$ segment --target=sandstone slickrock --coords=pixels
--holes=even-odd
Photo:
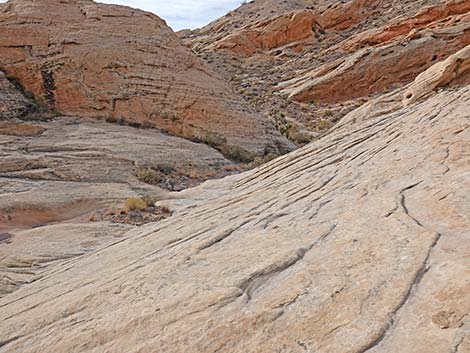
[[[0,128],[0,226],[37,226],[52,221],[66,220],[95,209],[121,203],[127,198],[146,193],[166,194],[161,188],[139,182],[137,175],[138,168],[157,168],[162,165],[184,175],[203,176],[208,172],[233,165],[215,150],[203,144],[197,144],[178,137],[168,136],[151,129],[140,129],[81,118],[60,118],[47,122],[29,122],[26,126],[36,127],[31,135],[6,135]],[[9,128],[17,132],[23,130],[24,123],[18,123]]]
[[[317,40],[329,30],[339,31],[344,30],[370,16],[379,12],[377,8],[381,1],[376,0],[354,0],[344,4],[338,3],[328,6],[324,5],[320,10],[298,10],[271,17],[265,20],[247,24],[246,26],[217,41],[212,47],[216,50],[225,49],[244,54],[252,54],[259,51],[275,49],[288,44],[290,49],[300,52],[304,50],[304,46]]]
[[[33,282],[0,299],[0,352],[168,352],[221,352],[415,353],[470,352],[470,251],[468,230],[470,226],[470,87],[454,86],[405,105],[401,102],[403,90],[368,105],[371,113],[364,116],[364,108],[351,112],[329,134],[307,146],[252,171],[205,184],[182,193],[173,205],[176,215],[162,222],[131,231],[125,238],[94,252],[49,267]],[[418,76],[415,87],[429,75]],[[447,73],[432,66],[429,71]]]
[[[312,12],[303,10],[292,13],[283,14],[278,17],[255,23],[228,36],[213,44],[215,50],[226,49],[248,55],[253,54],[260,50],[268,50],[277,48],[283,45],[308,39],[312,37],[314,30],[322,30],[321,26],[315,21],[315,17]]]
[[[290,150],[293,146],[251,108],[249,104],[237,95],[182,44],[170,28],[156,15],[126,7],[94,3],[90,0],[38,0],[13,0],[0,5],[0,68],[16,79],[39,99],[67,115],[93,117],[104,117],[158,128],[166,132],[187,138],[208,141],[226,153],[235,157],[244,151],[248,154],[278,153]]]
[[[3,233],[2,245],[0,249],[0,297],[16,290],[18,286],[26,284],[38,278],[48,265],[77,257],[112,243],[121,238],[132,227],[120,224],[94,223],[82,224],[65,223],[24,230],[17,230]]]

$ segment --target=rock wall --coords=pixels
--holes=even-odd
[[[337,103],[381,92],[409,83],[420,73],[437,62],[458,51],[470,43],[470,2],[460,0],[428,8],[413,17],[374,31],[367,31],[339,45],[335,50],[350,53],[341,58],[317,67],[279,85],[281,92],[298,101],[324,103]]]
[[[157,128],[171,134],[212,143],[228,154],[243,150],[250,154],[276,153],[288,151],[293,146],[264,120],[242,99],[233,93],[228,85],[223,82],[186,48],[163,20],[152,14],[126,7],[98,4],[88,0],[37,0],[14,0],[0,6],[0,31],[2,38],[0,45],[0,68],[20,82],[26,89],[52,107],[67,115],[90,117],[103,117],[117,121],[124,121]]]

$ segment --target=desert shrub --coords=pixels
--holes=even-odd
[[[36,107],[37,112],[41,113],[45,113],[49,111],[49,107],[44,98],[45,97],[39,96],[35,96],[34,99],[34,104]]]
[[[146,203],[147,207],[154,207],[156,203],[159,200],[156,197],[149,194],[147,194],[142,197],[142,200]]]
[[[329,117],[333,116],[333,111],[331,110],[325,110],[324,113],[325,116]]]
[[[285,114],[283,113],[282,112],[280,117],[275,117],[275,119],[274,121],[276,129],[283,135],[287,135],[289,131],[292,127],[292,123],[287,121],[285,118]]]
[[[316,124],[316,126],[315,126],[318,131],[323,131],[328,130],[334,126],[334,123],[329,120],[323,119],[321,120],[319,120]]]
[[[147,208],[147,202],[140,198],[130,198],[128,199],[127,199],[124,205],[124,208],[126,212],[135,211],[145,211]]]
[[[270,153],[264,156],[259,156],[254,159],[248,166],[249,169],[255,168],[268,162],[276,158],[278,156],[274,155],[276,154]]]
[[[137,177],[139,180],[148,184],[154,184],[158,183],[159,179],[158,173],[154,169],[148,168],[142,168],[137,171]]]
[[[236,146],[230,146],[224,151],[225,156],[231,160],[236,162],[247,163],[251,162],[255,159],[255,155],[252,153],[240,147]]]
[[[217,147],[223,145],[227,143],[227,139],[222,135],[217,133],[211,132],[207,132],[204,138],[202,139],[203,143],[204,143],[212,147]]]
[[[159,164],[155,166],[154,169],[166,175],[172,174],[176,170],[171,165],[165,164]]]
[[[298,144],[304,144],[308,143],[312,141],[312,137],[308,135],[305,130],[301,130],[298,125],[293,125],[289,130],[286,135],[289,139],[290,140]]]
[[[58,109],[54,107],[54,108],[51,109],[51,113],[53,117],[59,117],[63,115]]]

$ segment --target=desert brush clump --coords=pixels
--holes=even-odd
[[[315,129],[320,132],[325,131],[330,129],[335,125],[332,121],[325,119],[320,119],[315,125]]]
[[[147,210],[148,206],[146,201],[141,198],[134,197],[126,200],[124,205],[124,209],[126,212],[137,211],[143,211]]]
[[[148,184],[156,184],[158,181],[159,177],[157,171],[153,169],[149,168],[141,168],[137,170],[137,176],[138,180],[142,181]]]
[[[221,151],[227,158],[235,162],[244,163],[248,163],[252,162],[255,158],[256,156],[252,153],[240,147],[236,146],[232,145],[234,146],[229,146],[225,149]]]

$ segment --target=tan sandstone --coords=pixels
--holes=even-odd
[[[441,88],[441,92],[430,91],[427,96],[407,105],[402,102],[403,89],[368,104],[368,115],[363,108],[352,112],[326,136],[302,148],[247,173],[209,182],[180,194],[170,206],[176,211],[172,218],[131,231],[123,238],[98,250],[50,266],[36,279],[0,300],[0,352],[109,352],[144,353],[153,352],[180,353],[221,352],[415,353],[470,352],[470,262],[469,258],[470,198],[470,87]],[[428,76],[423,74],[416,79],[415,86]],[[442,72],[433,66],[430,71]]]

